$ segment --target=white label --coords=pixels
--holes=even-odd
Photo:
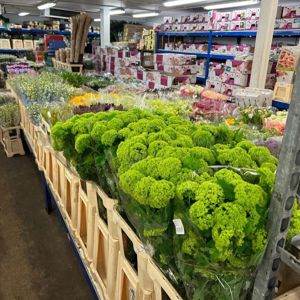
[[[175,226],[175,230],[177,235],[184,235],[185,233],[184,227],[182,222],[181,219],[173,219],[173,222]]]

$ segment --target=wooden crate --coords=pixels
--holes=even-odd
[[[117,201],[110,198],[97,186],[94,202],[96,199],[97,205],[95,214],[95,224],[93,246],[93,259],[91,265],[92,273],[96,281],[102,288],[105,292],[105,297],[108,299],[114,299],[116,286],[115,281],[117,273],[117,268],[119,248],[117,225],[113,216],[115,207],[117,205]]]
[[[64,214],[71,230],[75,233],[76,229],[77,231],[78,217],[79,197],[80,179],[71,172],[59,161],[57,165],[56,173],[57,175],[57,182],[56,189],[58,196],[61,195],[61,205],[63,209]]]
[[[293,88],[293,84],[289,84],[281,82],[276,82],[274,90],[273,99],[276,100],[282,101],[288,103],[290,103],[292,95]]]
[[[21,155],[25,155],[25,153],[22,142],[20,134],[20,128],[21,127],[18,126],[14,127],[5,128],[1,127],[0,132],[1,142],[4,148],[7,157],[12,157],[17,154]]]
[[[72,64],[64,62],[62,62],[54,58],[52,58],[52,60],[54,68],[59,69],[67,70],[71,72],[82,73],[83,73],[83,65],[81,64]]]
[[[95,197],[94,196],[96,187],[93,183],[82,180],[80,180],[78,210],[77,228],[75,234],[88,262],[91,263],[93,258],[93,242],[94,236],[95,216],[96,208]]]
[[[275,298],[275,300],[299,300],[300,298],[300,287],[298,287],[294,289]]]

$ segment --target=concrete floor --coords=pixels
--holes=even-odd
[[[49,216],[44,209],[44,196],[38,170],[31,156],[18,156],[7,159],[0,144],[0,300],[87,300],[92,299],[92,295],[86,282],[78,262],[65,233],[62,224],[54,212]]]

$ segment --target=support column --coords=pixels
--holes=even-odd
[[[101,8],[100,13],[101,23],[100,21],[101,32],[100,30],[101,36],[101,47],[109,46],[111,42],[110,41],[110,8],[109,8],[103,7],[105,8]]]
[[[250,87],[259,88],[265,88],[265,84],[267,76],[267,72],[272,42],[276,16],[277,14],[278,0],[261,0],[260,15],[256,40],[255,43],[255,49],[252,69],[252,73],[250,83]]]

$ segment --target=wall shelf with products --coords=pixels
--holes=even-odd
[[[171,32],[165,31],[157,32],[156,37],[156,53],[172,53],[181,54],[196,55],[198,59],[206,59],[205,68],[205,73],[203,77],[198,77],[199,83],[205,83],[208,78],[209,73],[209,69],[211,61],[216,60],[234,60],[235,56],[227,54],[212,53],[213,47],[213,41],[217,38],[255,38],[257,34],[257,31],[214,31],[192,32]],[[171,39],[174,43],[177,39],[181,41],[185,38],[196,38],[199,37],[206,38],[206,42],[207,46],[204,52],[181,51],[164,49],[165,47],[165,43],[169,43]],[[275,30],[273,36],[276,37],[280,37],[289,38],[287,37],[300,38],[300,30]],[[240,41],[238,40],[237,44],[240,44]]]
[[[71,34],[71,32],[69,31],[48,30],[38,29],[22,29],[12,28],[0,27],[0,32],[5,32],[15,34],[49,34],[62,35],[66,36]],[[100,35],[99,33],[95,32],[89,32],[88,36],[91,37],[99,37]]]

